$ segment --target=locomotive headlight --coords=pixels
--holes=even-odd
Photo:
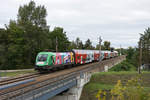
[[[48,62],[45,64],[48,65]]]

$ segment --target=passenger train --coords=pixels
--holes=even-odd
[[[76,49],[71,50],[73,51],[67,52],[42,52],[38,53],[37,57],[36,58],[35,70],[38,70],[39,72],[48,71],[59,68],[63,67],[64,68],[68,66],[71,66],[80,65],[93,62],[97,61],[101,61],[107,59],[113,58],[118,56],[118,52],[116,51],[110,52],[112,51],[105,51],[101,50],[103,51],[95,50],[86,50]]]

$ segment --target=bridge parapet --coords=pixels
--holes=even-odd
[[[79,100],[82,92],[82,90],[85,84],[86,84],[90,81],[91,75],[93,73],[87,72],[82,73],[80,76],[77,76],[76,80],[77,78],[77,82],[76,86],[75,86],[71,88],[66,92],[63,92],[63,94],[55,96],[54,98],[50,99],[51,100]]]
[[[70,71],[70,72],[59,76],[54,78],[45,80],[38,83],[35,83],[31,85],[21,88],[18,89],[14,91],[3,94],[0,94],[1,97],[0,100],[3,100],[3,98],[6,100],[44,100],[48,100],[48,98],[52,98],[49,100],[79,100],[82,90],[84,85],[89,82],[92,74],[96,72],[107,71],[109,67],[110,68],[116,64],[120,63],[123,60],[125,60],[125,56],[122,56],[107,60],[100,62],[98,62],[81,66],[82,67],[78,67],[74,70]],[[107,68],[104,67],[108,66],[107,67]],[[68,92],[63,92],[66,91]],[[57,95],[58,94],[60,95]]]
[[[83,72],[80,77],[77,78],[77,85],[69,89],[69,91],[62,93],[64,94],[58,95],[49,100],[79,100],[82,92],[82,90],[85,84],[87,84],[90,80],[92,74],[96,72],[105,71],[109,71],[107,70],[113,67],[113,66],[121,62],[126,59],[125,56],[122,56],[114,59],[108,59],[110,60],[106,61],[99,63],[95,64],[94,66],[90,68],[90,70]],[[110,61],[109,63],[107,62]]]

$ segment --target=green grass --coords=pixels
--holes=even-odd
[[[124,84],[129,80],[132,78],[136,77],[138,76],[138,72],[134,71],[123,71],[115,72],[111,71],[113,72],[101,72],[93,74],[89,83],[85,85],[83,90],[82,92],[81,99],[79,100],[97,100],[95,96],[99,89],[100,90],[108,90],[108,91],[113,88],[116,84],[118,80],[122,80],[120,81]],[[142,81],[142,87],[144,87],[144,91],[148,93],[150,92],[150,72],[146,71],[144,71],[144,73],[143,71],[141,75]]]
[[[124,84],[129,80],[132,78],[133,78],[139,75],[136,71],[121,71],[119,72],[104,72],[96,73],[93,75],[92,76],[90,81],[86,86],[85,84],[85,89],[92,91],[94,91],[100,89],[109,89],[113,88],[113,87],[117,82],[118,80],[122,80],[120,81]],[[144,71],[146,72],[142,72],[141,76],[143,81],[143,86],[147,87],[145,88],[149,90],[150,90],[150,79],[149,75],[150,77],[150,72]]]
[[[26,70],[28,71],[23,71],[9,72],[0,72],[0,77],[14,77],[25,74],[35,73],[37,71],[31,70]]]
[[[112,71],[108,72],[100,72],[93,74],[93,77],[97,76],[98,74],[98,76],[101,75],[119,75],[122,74],[120,75],[125,74],[138,74],[138,72],[134,71],[120,71],[118,72]],[[149,73],[150,73],[150,72],[149,71]]]
[[[104,90],[102,89],[107,90],[112,89],[116,83],[119,78],[120,80],[120,75],[127,74],[128,75],[129,74],[133,74],[137,72],[99,72],[101,73],[96,73],[93,75],[92,76],[90,81],[86,86],[85,84],[85,89],[90,92],[93,91],[95,91],[100,89]]]
[[[109,84],[105,84],[97,83],[90,83],[86,85],[85,84],[85,89],[89,91],[95,91],[100,89],[105,90],[109,90],[113,88],[114,86]]]
[[[137,71],[136,72],[136,67],[131,64],[127,61],[124,61],[116,65],[107,71],[110,71],[108,72],[100,72],[93,74],[89,83],[85,85],[83,90],[82,95],[80,100],[97,100],[95,96],[99,89],[100,90],[104,90],[108,91],[112,89],[116,84],[118,80],[121,80],[121,82],[124,86],[128,81],[129,80],[133,79],[131,78],[135,78],[139,75]],[[146,71],[142,71],[141,77],[142,81],[142,87],[143,87],[145,92],[149,93],[150,91],[150,72]]]

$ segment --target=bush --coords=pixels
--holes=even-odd
[[[141,76],[139,76],[130,80],[128,80],[128,81],[124,86],[121,82],[121,80],[118,80],[117,84],[114,87],[114,88],[109,91],[105,91],[99,90],[99,91],[96,96],[97,99],[100,100],[106,100],[106,99],[109,95],[109,100],[110,100],[111,97],[111,100],[150,100],[150,93],[145,91],[143,87],[142,88],[142,83]]]
[[[135,71],[136,69],[136,67],[131,64],[127,61],[126,60],[122,62],[121,63],[116,65],[110,69],[108,70],[111,71]]]

